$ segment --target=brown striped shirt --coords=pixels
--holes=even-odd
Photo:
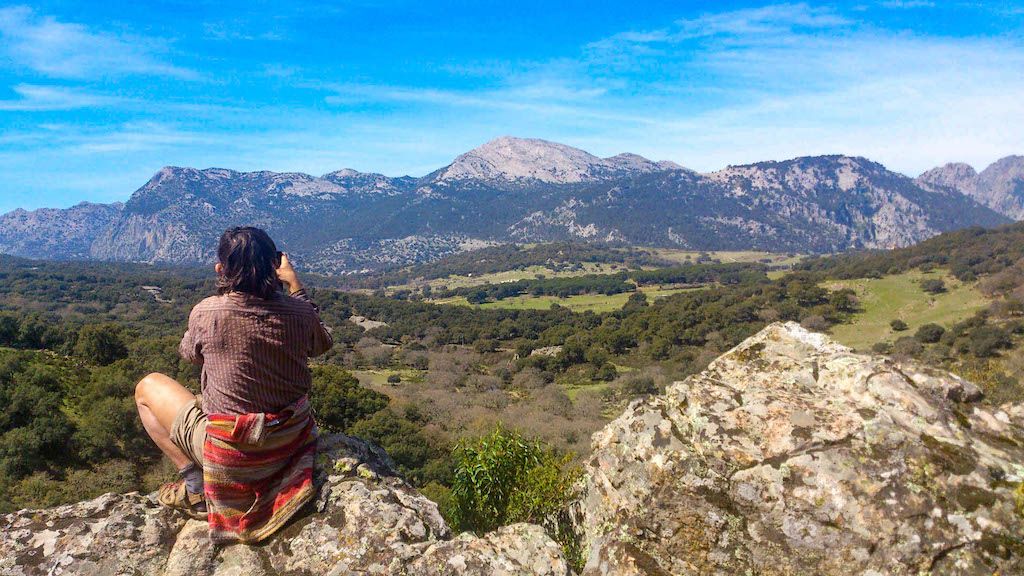
[[[307,359],[326,353],[333,345],[330,330],[321,322],[318,309],[303,290],[291,296],[281,294],[267,300],[237,292],[207,298],[194,307],[190,315],[188,328],[179,347],[182,357],[188,361],[202,366],[202,408],[208,414],[239,414],[280,411],[308,393],[312,381]]]

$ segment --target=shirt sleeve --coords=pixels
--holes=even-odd
[[[320,356],[330,350],[333,346],[333,340],[331,329],[320,319],[319,312],[319,308],[308,295],[303,288],[291,294],[292,297],[310,304],[314,312],[314,320],[312,328],[312,336],[310,348],[308,355],[310,357]]]
[[[190,315],[188,327],[179,346],[179,353],[183,359],[193,364],[201,365],[205,362],[202,353],[202,336],[203,332],[199,314],[194,309]]]

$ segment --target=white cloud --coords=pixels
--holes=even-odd
[[[627,64],[632,62],[631,56],[656,55],[665,55],[674,45],[695,40],[735,37],[757,38],[763,40],[804,30],[818,30],[848,25],[850,21],[826,7],[814,7],[802,3],[773,5],[718,13],[707,13],[695,18],[681,19],[664,28],[645,31],[625,31],[591,43],[585,47],[589,56],[593,61],[611,64]]]
[[[81,24],[62,22],[51,16],[38,15],[29,7],[20,6],[0,9],[0,50],[9,64],[19,68],[26,68],[48,77],[83,79],[137,74],[192,78],[197,77],[194,72],[171,64],[157,57],[161,45],[154,40],[93,31]]]
[[[89,93],[79,89],[57,86],[48,86],[25,84],[20,84],[13,87],[13,91],[21,98],[16,99],[0,100],[0,111],[42,111],[65,110],[106,106],[110,106],[123,102],[120,98]]]
[[[640,76],[631,79],[631,92],[647,95],[659,121],[636,126],[612,126],[591,140],[614,140],[641,153],[670,158],[700,170],[713,170],[725,164],[829,153],[863,155],[910,174],[949,160],[966,160],[981,167],[1003,155],[1024,152],[1024,134],[1015,128],[1024,123],[1024,45],[1019,37],[950,37],[888,31],[802,3],[707,15],[683,21],[653,32],[623,32],[589,45],[585,54],[592,68],[628,75],[630,70],[657,71],[652,81]],[[633,106],[638,98],[613,91],[603,104],[610,106]]]
[[[449,108],[476,109],[528,114],[545,117],[580,118],[626,122],[643,122],[643,117],[601,109],[599,100],[607,91],[598,87],[585,87],[555,82],[531,82],[484,90],[458,90],[388,85],[346,84],[324,86],[334,92],[324,99],[329,104],[340,106],[361,105],[368,103],[412,104]]]

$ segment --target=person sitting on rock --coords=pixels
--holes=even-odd
[[[250,227],[229,228],[220,238],[216,266],[218,295],[205,299],[193,308],[179,350],[185,360],[201,366],[201,393],[198,397],[173,379],[160,373],[149,374],[138,383],[135,396],[140,418],[150,437],[179,470],[180,479],[159,489],[159,502],[196,518],[207,518],[214,541],[258,542],[273,533],[314,496],[312,476],[317,434],[307,397],[312,381],[307,359],[326,353],[333,345],[331,331],[321,322],[318,309],[306,294],[286,254],[279,253],[272,239],[262,230]]]

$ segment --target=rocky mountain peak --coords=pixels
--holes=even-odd
[[[343,168],[343,169],[328,173],[323,175],[322,178],[327,179],[333,179],[354,178],[359,177],[364,175],[364,173],[358,171],[350,168]]]
[[[919,176],[917,180],[922,186],[929,187],[938,186],[952,188],[972,197],[982,204],[1010,218],[1017,220],[1024,220],[1024,156],[1012,155],[999,159],[978,174],[970,165],[959,163],[952,163],[927,171]]]
[[[345,193],[374,195],[375,194],[394,195],[411,187],[411,183],[407,182],[408,178],[392,178],[376,173],[366,173],[347,168],[323,175],[321,178],[339,186]]]
[[[934,168],[923,173],[918,177],[918,181],[925,184],[948,187],[965,192],[973,187],[978,174],[973,167],[965,163],[948,163],[942,166]]]
[[[1000,212],[1024,216],[1024,186],[1017,170],[1020,156],[998,163],[976,178],[991,183],[996,198],[968,197],[953,189],[911,180],[864,158],[834,155],[734,166],[703,176],[667,161],[655,162],[629,152],[604,159],[574,147],[537,139],[501,137],[458,157],[453,163],[424,177],[393,177],[344,169],[317,177],[302,173],[240,172],[219,168],[198,169],[169,166],[160,170],[121,207],[92,211],[88,220],[72,209],[0,216],[0,253],[51,259],[84,258],[121,261],[195,263],[210,261],[216,237],[227,227],[246,224],[264,226],[319,273],[334,273],[430,260],[482,242],[537,242],[572,239],[613,241],[704,250],[747,250],[832,252],[855,248],[886,248],[909,245],[936,234],[968,226],[993,226],[1010,222]],[[398,253],[387,247],[404,246]]]
[[[713,180],[722,183],[730,183],[739,192],[744,189],[759,190],[785,188],[801,191],[809,191],[821,187],[837,188],[843,191],[850,191],[862,184],[872,175],[885,171],[884,167],[865,158],[839,155],[800,157],[789,160],[762,162],[746,165],[731,166],[706,175]]]
[[[1011,155],[998,160],[989,166],[978,175],[977,182],[979,188],[993,190],[995,194],[1002,194],[1013,197],[1024,207],[1024,156],[1016,155]]]
[[[634,172],[641,173],[665,169],[658,164],[635,154],[625,154],[603,159],[577,148],[540,139],[530,139],[505,136],[491,141],[456,158],[452,164],[443,170],[437,178],[438,182],[469,180],[531,181],[552,184],[570,184],[596,180],[605,176]]]

